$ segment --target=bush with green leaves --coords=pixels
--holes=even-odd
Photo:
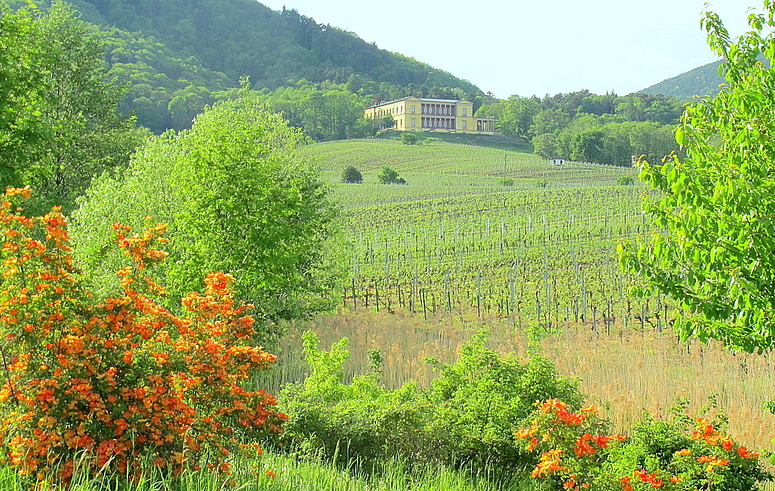
[[[389,167],[385,166],[381,170],[377,177],[382,184],[408,184],[403,178],[399,176],[398,172],[393,169]]]
[[[158,271],[169,290],[168,304],[172,309],[178,300],[198,287],[198,278],[208,271],[222,270],[239,279],[235,285],[239,298],[259,306],[258,320],[295,318],[329,307],[336,277],[330,255],[323,254],[335,234],[335,209],[316,169],[296,155],[296,149],[305,141],[301,133],[288,126],[279,115],[269,113],[259,99],[244,88],[239,98],[217,103],[196,118],[191,129],[176,133],[171,131],[151,139],[134,155],[129,169],[123,174],[101,176],[92,186],[73,217],[72,234],[77,246],[77,260],[90,278],[97,296],[108,296],[119,289],[113,271],[121,261],[120,256],[110,250],[110,238],[105,232],[112,223],[119,222],[138,228],[145,224],[147,216],[168,224],[170,261]]]
[[[303,352],[311,371],[304,382],[285,386],[279,396],[281,406],[293,415],[288,422],[283,438],[288,448],[312,454],[322,454],[345,463],[356,457],[362,461],[378,460],[393,453],[402,454],[412,454],[411,447],[417,439],[413,432],[422,427],[428,408],[420,403],[419,390],[415,384],[408,384],[397,391],[389,391],[379,384],[381,360],[377,352],[373,353],[371,367],[367,374],[353,378],[351,383],[345,385],[343,365],[349,356],[348,339],[344,338],[325,351],[318,348],[318,337],[313,331],[303,334]]]
[[[561,397],[580,405],[582,398],[575,381],[560,376],[547,360],[535,354],[525,363],[513,357],[502,357],[486,346],[487,332],[482,330],[461,347],[459,360],[451,365],[428,359],[440,372],[430,389],[422,389],[412,382],[396,390],[388,390],[379,383],[379,364],[377,358],[368,374],[354,378],[351,384],[343,383],[343,364],[349,355],[346,339],[334,344],[329,352],[317,348],[317,337],[311,333],[304,334],[304,354],[310,366],[310,375],[304,382],[286,386],[277,398],[283,411],[289,415],[285,436],[287,447],[336,456],[344,462],[353,457],[365,462],[394,457],[403,457],[419,463],[438,463],[456,466],[487,463],[516,471],[533,462],[533,457],[524,451],[511,434],[531,412],[535,401],[550,397]]]
[[[611,474],[640,478],[636,473],[640,468],[677,476],[675,489],[687,490],[710,489],[721,491],[761,490],[759,483],[773,480],[773,475],[763,467],[758,454],[735,442],[726,434],[727,418],[723,413],[716,413],[715,417],[709,418],[710,412],[716,408],[715,398],[711,397],[710,405],[700,410],[700,417],[691,417],[687,412],[688,400],[683,400],[671,409],[672,421],[660,421],[647,414],[636,422],[626,443],[612,451],[610,457]]]
[[[342,172],[342,182],[347,183],[357,183],[359,184],[363,182],[363,176],[361,172],[353,166],[349,166]]]
[[[760,463],[758,454],[736,443],[725,433],[726,419],[722,414],[711,420],[706,417],[691,418],[686,411],[688,401],[681,401],[673,410],[673,421],[661,421],[647,414],[635,423],[629,435],[606,435],[610,423],[597,417],[597,408],[587,407],[575,413],[563,401],[552,399],[539,403],[527,426],[521,428],[515,433],[516,437],[527,441],[526,448],[541,455],[531,474],[533,478],[553,489],[596,489],[634,491],[644,491],[658,488],[667,491],[717,490],[722,491],[758,490],[760,482],[770,481],[774,478]],[[700,412],[705,416],[714,404]]]
[[[474,334],[471,340],[460,347],[459,358],[455,363],[445,364],[433,359],[428,360],[440,373],[433,382],[428,398],[434,413],[423,430],[429,440],[434,439],[444,452],[441,460],[454,464],[490,462],[495,465],[516,466],[525,461],[526,454],[512,436],[514,429],[532,413],[534,402],[550,398],[562,398],[577,407],[584,401],[576,380],[561,376],[549,360],[534,352],[526,362],[512,356],[501,357],[494,349],[486,347],[488,334],[485,329]]]
[[[401,134],[401,142],[405,145],[413,145],[418,144],[419,140],[419,138],[417,134],[413,132],[405,132]]]

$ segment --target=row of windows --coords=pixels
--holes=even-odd
[[[456,106],[452,105],[437,105],[421,104],[421,114],[436,115],[454,116]],[[387,109],[376,111],[376,116],[384,116],[389,114],[394,115],[401,114],[402,106],[394,106]],[[409,105],[409,114],[416,114],[416,105]],[[467,107],[462,108],[462,117],[468,117]]]
[[[457,129],[455,124],[456,120],[451,118],[423,118],[421,120],[421,128],[428,128],[451,129]],[[417,127],[417,118],[409,118],[410,123],[410,127]],[[461,129],[467,129],[467,121],[461,121],[462,126]]]

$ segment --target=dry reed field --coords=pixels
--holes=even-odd
[[[707,404],[710,394],[716,394],[719,405],[729,418],[729,434],[749,448],[775,450],[772,440],[775,435],[775,416],[763,408],[763,403],[775,397],[775,357],[772,353],[758,355],[731,352],[714,342],[705,344],[698,341],[681,342],[676,334],[668,330],[622,328],[616,325],[610,332],[599,329],[594,333],[590,323],[569,326],[542,338],[541,347],[542,354],[552,360],[562,374],[579,378],[582,392],[593,402],[608,408],[605,412],[618,430],[626,433],[631,424],[646,411],[658,418],[670,418],[669,410],[679,398],[689,398],[693,410]],[[324,350],[343,337],[348,337],[351,355],[347,365],[347,376],[363,373],[368,365],[368,350],[379,349],[384,357],[383,381],[387,387],[397,387],[410,379],[428,385],[435,373],[422,359],[433,356],[443,362],[453,362],[459,345],[469,339],[472,332],[483,326],[490,327],[490,347],[505,355],[528,356],[529,338],[508,319],[478,319],[475,313],[424,320],[421,314],[375,312],[364,309],[354,311],[343,309],[336,314],[321,316],[309,323],[293,325],[278,347],[279,363],[274,382],[276,386],[303,378],[306,368],[299,349],[301,333],[308,328],[318,332]]]

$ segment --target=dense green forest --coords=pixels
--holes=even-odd
[[[702,66],[660,82],[642,90],[641,93],[650,94],[661,94],[683,100],[689,101],[697,96],[716,95],[719,89],[719,85],[725,81],[718,72],[722,61],[717,61]]]
[[[73,0],[72,4],[82,15],[82,19],[98,26],[106,42],[107,61],[116,80],[131,83],[122,108],[135,110],[140,123],[158,133],[168,128],[179,129],[190,126],[194,115],[223,95],[222,90],[238,87],[240,78],[248,77],[255,89],[275,90],[282,87],[315,84],[335,84],[358,96],[358,105],[364,107],[373,103],[413,95],[431,97],[466,98],[480,102],[485,96],[479,88],[448,73],[399,54],[385,51],[351,33],[329,25],[322,25],[294,10],[274,11],[253,0],[235,0],[186,2],[175,0],[157,2]],[[319,133],[314,138],[332,139]],[[344,137],[340,130],[335,137]]]
[[[480,115],[497,117],[500,133],[532,142],[538,154],[547,158],[558,156],[579,160],[629,166],[634,155],[660,158],[673,150],[670,125],[675,125],[682,108],[676,100],[661,95],[637,94],[622,97],[615,94],[596,95],[586,91],[526,98],[515,95],[500,101],[470,83],[412,59],[382,50],[350,33],[315,21],[292,10],[272,11],[256,1],[244,0],[199,1],[192,3],[169,0],[154,3],[122,0],[92,1],[76,0],[72,3],[102,41],[110,79],[126,88],[118,108],[120,113],[134,115],[138,123],[155,133],[189,128],[195,116],[217,100],[234,97],[241,78],[246,77],[272,110],[282,114],[291,126],[300,128],[314,141],[374,136],[381,123],[363,119],[363,109],[374,103],[410,96],[472,100]]]
[[[683,103],[667,96],[636,93],[621,97],[613,93],[600,95],[584,90],[565,94],[548,95],[543,98],[512,96],[503,101],[497,101],[480,107],[477,114],[497,117],[496,126],[501,133],[530,140],[537,154],[545,158],[562,157],[581,161],[628,166],[634,157],[646,156],[650,160],[658,160],[676,149],[672,132],[683,110]]]

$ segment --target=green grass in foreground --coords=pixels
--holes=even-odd
[[[385,464],[383,470],[370,476],[353,468],[342,469],[327,463],[298,459],[288,456],[267,453],[262,458],[252,461],[242,461],[234,465],[231,484],[228,478],[205,472],[187,472],[174,479],[155,474],[147,476],[134,483],[121,479],[80,478],[75,480],[70,491],[218,491],[222,490],[243,491],[503,491],[528,491],[536,489],[530,479],[499,478],[497,470],[491,468],[475,469],[469,472],[452,470],[444,467],[428,467],[418,470],[398,461],[392,461]],[[14,470],[7,466],[0,466],[0,490],[5,491],[25,491],[31,488],[26,483],[18,478]],[[53,491],[59,489],[53,486],[40,486],[38,491]],[[267,476],[267,471],[275,472],[275,477]]]

